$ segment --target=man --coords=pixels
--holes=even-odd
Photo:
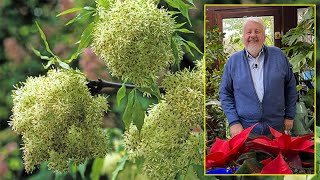
[[[219,92],[221,104],[229,123],[231,137],[235,136],[245,129],[257,123],[258,123],[251,132],[257,135],[270,135],[269,126],[279,131],[288,130],[292,130],[295,115],[297,95],[296,88],[296,83],[289,60],[282,51],[276,47],[268,47],[264,45],[265,39],[265,25],[261,18],[253,17],[248,17],[244,23],[243,28],[243,35],[242,39],[245,47],[243,50],[232,55],[227,62],[224,69]]]

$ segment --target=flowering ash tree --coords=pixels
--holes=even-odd
[[[184,178],[188,175],[193,174],[197,177],[203,176],[203,132],[202,128],[203,121],[204,65],[203,60],[195,61],[196,67],[192,69],[186,69],[180,70],[180,63],[185,51],[194,56],[191,49],[203,54],[193,42],[183,39],[180,34],[193,32],[185,28],[186,24],[192,26],[187,12],[195,7],[192,0],[187,3],[181,0],[163,0],[173,11],[158,5],[159,1],[153,0],[98,0],[95,7],[89,7],[71,8],[57,15],[61,16],[76,12],[80,13],[75,18],[69,21],[67,25],[87,17],[88,25],[84,30],[78,43],[78,48],[69,59],[62,59],[52,52],[40,25],[36,23],[46,49],[50,56],[46,56],[33,48],[34,53],[47,62],[44,68],[49,69],[46,76],[29,77],[26,81],[17,86],[12,95],[14,103],[13,114],[9,123],[13,130],[22,136],[23,143],[24,163],[27,172],[32,172],[36,166],[47,160],[49,168],[55,171],[67,171],[70,164],[78,165],[89,159],[103,157],[112,152],[108,146],[108,137],[101,127],[102,118],[109,108],[106,96],[99,95],[102,87],[114,87],[115,83],[100,80],[91,82],[82,72],[73,69],[70,65],[82,52],[84,48],[89,47],[104,61],[112,76],[123,80],[122,85],[116,85],[119,89],[116,97],[118,105],[124,97],[128,99],[122,119],[126,128],[123,136],[126,155],[131,162],[138,163],[142,170],[142,174],[152,179],[165,179]],[[158,99],[158,103],[151,105],[146,114],[138,97],[138,91],[148,96],[153,96]],[[186,21],[179,24],[176,20],[179,15],[185,17]],[[164,74],[163,82],[159,83],[159,73]],[[128,158],[123,158],[119,164],[123,166]],[[178,71],[170,73],[170,68],[175,67]],[[127,93],[129,86],[134,89]],[[113,178],[117,176],[119,170],[116,171]]]

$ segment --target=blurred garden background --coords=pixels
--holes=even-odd
[[[119,173],[118,179],[139,179],[136,165],[129,164],[117,170],[119,160],[123,157],[124,151],[122,136],[124,129],[124,125],[121,118],[126,104],[116,106],[116,93],[118,89],[110,88],[104,90],[110,95],[108,99],[112,111],[103,119],[103,127],[107,128],[111,138],[110,145],[114,148],[114,153],[110,154],[104,158],[100,158],[89,160],[84,164],[78,167],[70,167],[70,173],[58,173],[48,170],[46,162],[42,164],[31,174],[27,174],[24,169],[21,147],[22,142],[20,137],[9,128],[8,123],[13,103],[11,95],[14,85],[24,81],[29,76],[45,75],[46,71],[43,67],[44,61],[39,58],[33,53],[32,47],[44,53],[45,49],[35,22],[36,21],[40,24],[54,53],[63,58],[68,58],[77,48],[76,44],[84,28],[88,25],[85,20],[80,20],[76,23],[71,24],[67,26],[65,24],[77,16],[77,13],[72,13],[58,17],[55,16],[61,12],[74,7],[94,6],[95,1],[73,0],[30,0],[26,1],[18,0],[0,0],[0,180],[23,179],[37,180],[44,179],[111,179],[114,172]],[[194,0],[194,4],[198,8],[190,10],[189,15],[193,26],[188,28],[192,30],[196,33],[190,34],[182,38],[195,42],[199,48],[203,53],[204,45],[204,29],[203,22],[204,5],[209,3],[214,4],[226,3],[230,4],[251,3],[316,3],[319,1],[313,0],[308,1],[302,0],[230,0]],[[108,81],[121,82],[120,80],[111,77],[103,61],[98,58],[90,48],[86,48],[77,60],[73,61],[72,67],[79,69],[87,75],[88,79],[93,80],[100,78]],[[201,59],[202,54],[195,52],[195,58],[188,54],[183,57],[182,68],[195,67],[194,60]],[[156,99],[145,98],[143,108],[147,109],[148,106],[156,101]],[[166,2],[160,1],[160,5],[167,7]],[[318,24],[320,13],[316,15]],[[318,51],[317,60],[319,59],[320,50]],[[190,175],[190,180],[194,177]],[[207,179],[203,177],[199,179]]]

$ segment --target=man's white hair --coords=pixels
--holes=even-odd
[[[242,31],[243,29],[243,35],[244,33],[244,29],[247,23],[251,22],[255,22],[260,24],[260,26],[261,24],[263,28],[263,32],[265,35],[266,26],[263,20],[261,19],[263,18],[257,17],[247,17],[244,21]]]

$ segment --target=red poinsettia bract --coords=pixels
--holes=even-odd
[[[243,150],[245,146],[245,142],[251,131],[254,127],[256,124],[246,129],[239,134],[233,137],[232,139],[228,140],[222,140],[218,138],[217,137],[215,142],[212,146],[210,150],[210,152],[206,157],[206,168],[209,169],[213,167],[223,167],[227,166],[230,161],[237,158],[241,153]]]
[[[284,155],[296,154],[300,152],[305,152],[314,153],[314,148],[313,150],[314,142],[309,140],[312,136],[313,138],[313,134],[300,137],[298,136],[293,138],[289,135],[282,133],[281,133],[270,127],[269,127],[272,134],[275,138],[276,139],[270,139],[264,136],[262,136],[258,137],[253,140],[250,141],[251,145],[250,144],[250,149],[261,150],[274,154],[278,154],[280,152]]]
[[[270,157],[266,159],[265,159],[259,162],[265,166],[271,162],[272,160],[272,158]]]
[[[293,173],[288,165],[284,159],[281,153],[279,153],[277,157],[273,160],[264,166],[261,171],[261,174],[293,174]]]

